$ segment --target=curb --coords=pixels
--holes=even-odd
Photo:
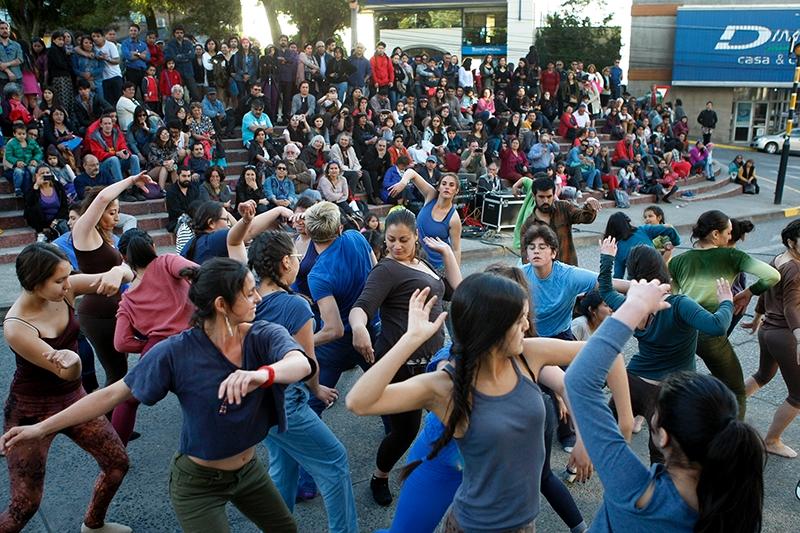
[[[744,145],[732,145],[716,143],[712,142],[714,148],[720,148],[734,151],[738,150],[750,152],[759,152],[756,148]]]

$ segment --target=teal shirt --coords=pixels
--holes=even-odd
[[[649,322],[645,328],[634,332],[634,336],[638,341],[639,352],[634,355],[627,367],[628,371],[635,375],[660,382],[673,372],[686,370],[695,371],[695,355],[699,330],[714,337],[725,335],[732,319],[733,305],[731,301],[722,302],[714,313],[709,312],[692,299],[684,295],[672,294],[667,299],[671,307],[656,314]],[[600,293],[606,303],[614,310],[618,309],[625,300],[625,296],[613,290],[611,272],[614,261],[614,256],[603,254],[601,258],[601,267],[598,279]]]
[[[640,245],[655,247],[652,240],[660,236],[667,236],[676,247],[681,243],[680,236],[673,227],[660,224],[657,225],[644,225],[637,227],[635,232],[626,240],[617,242],[617,253],[615,257],[614,272],[614,278],[623,279],[625,274],[627,258],[634,247]]]

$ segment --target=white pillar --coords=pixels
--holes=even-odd
[[[519,58],[525,57],[529,51],[529,47],[534,44],[535,32],[535,28],[538,24],[537,18],[539,14],[534,4],[534,0],[507,0],[507,17],[508,21],[507,36],[507,55],[509,63],[516,64]]]

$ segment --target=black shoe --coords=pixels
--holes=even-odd
[[[129,442],[133,441],[141,437],[141,435],[140,433],[136,431],[132,431],[128,441]]]
[[[576,438],[575,434],[566,435],[566,436],[559,440],[563,450],[567,453],[571,453],[575,446],[576,442]]]
[[[138,201],[136,197],[131,194],[127,192],[124,192],[119,198],[120,201],[125,202],[134,202]]]
[[[671,204],[671,202],[668,198],[664,197],[662,201],[665,203],[670,204]]]
[[[373,475],[370,482],[370,487],[374,501],[380,505],[385,507],[390,505],[393,499],[388,484],[388,478],[379,478]]]
[[[141,192],[136,191],[131,194],[136,198],[137,201],[146,201],[147,199]]]

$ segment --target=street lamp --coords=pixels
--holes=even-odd
[[[357,41],[358,41],[357,34],[357,17],[359,5],[358,0],[349,0],[350,13],[351,33],[351,53],[355,50]]]
[[[793,55],[796,62],[796,66],[794,72],[793,83],[787,115],[786,129],[776,183],[776,188],[774,198],[774,204],[781,204],[783,191],[788,163],[788,159],[790,148],[790,138],[792,131],[794,118],[798,97],[798,86],[800,83],[800,39],[793,38],[790,48],[790,56]]]

